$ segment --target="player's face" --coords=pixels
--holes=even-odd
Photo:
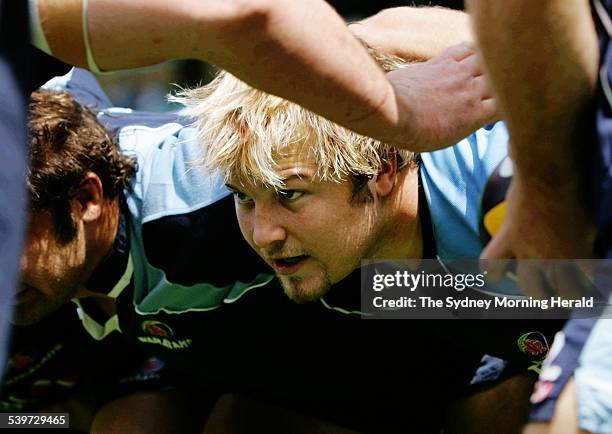
[[[285,181],[285,187],[279,191],[256,184],[233,179],[227,186],[234,192],[237,214],[242,233],[248,242],[268,264],[272,266],[280,280],[287,295],[296,302],[312,301],[324,295],[331,285],[339,281],[360,265],[360,261],[371,253],[375,247],[377,222],[373,203],[357,203],[352,199],[353,187],[349,180],[340,183],[322,182],[315,179],[316,167],[309,157],[288,155],[278,161],[278,173]]]
[[[16,292],[13,323],[23,325],[38,322],[75,296],[78,290],[83,288],[86,278],[84,271],[86,254],[86,244],[82,226],[77,226],[77,235],[73,240],[65,244],[58,242],[52,216],[47,212],[31,212],[28,231],[21,260],[21,282]]]

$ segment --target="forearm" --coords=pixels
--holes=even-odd
[[[460,42],[473,40],[468,15],[459,11],[437,7],[399,7],[386,9],[370,17],[354,23],[349,26],[352,32],[372,46],[383,51],[396,55],[407,60],[420,61],[427,60],[440,54],[447,48]]]
[[[468,5],[479,46],[482,51],[486,70],[493,88],[499,109],[509,128],[516,173],[525,184],[548,188],[575,182],[577,167],[585,148],[581,140],[589,140],[585,121],[596,80],[598,51],[596,37],[587,0],[541,0],[536,6],[530,0],[469,0]]]
[[[357,132],[380,137],[395,126],[397,115],[393,97],[393,89],[380,68],[351,33],[344,22],[327,3],[319,0],[273,0],[270,7],[263,16],[247,22],[222,28],[218,36],[224,38],[224,43],[206,56],[215,63],[255,87],[291,100]]]
[[[95,61],[102,71],[144,66],[174,58],[194,58],[206,60],[232,73],[253,86],[292,100],[341,124],[365,134],[381,136],[394,127],[398,116],[392,88],[383,73],[350,32],[341,18],[323,0],[183,0],[179,1],[155,0],[89,0],[87,18],[88,38]],[[60,36],[51,39],[51,50],[63,60],[82,66],[86,65],[79,22],[80,0],[66,0],[68,12],[52,0],[40,0],[43,30]]]

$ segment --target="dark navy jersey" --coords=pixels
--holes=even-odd
[[[34,325],[14,327],[4,380],[0,390],[0,412],[39,412],[70,399],[79,399],[85,407],[94,410],[111,399],[138,391],[164,388],[175,385],[177,380],[163,361],[145,354],[129,345],[120,334],[114,333],[102,342],[95,341],[81,326],[73,304],[65,306],[46,319]]]
[[[577,424],[579,429],[591,432],[610,432],[612,425],[612,410],[611,389],[612,333],[606,309],[600,317],[587,319],[582,316],[580,310],[575,310],[573,316],[555,339],[531,398],[534,405],[530,419],[536,421],[551,421],[559,398],[570,378],[574,378],[575,393],[579,398],[577,408]],[[592,12],[599,40],[600,58],[599,79],[595,101],[595,113],[593,125],[594,137],[586,135],[585,140],[592,144],[590,156],[591,193],[590,198],[598,227],[596,246],[597,256],[612,258],[612,40],[612,0],[591,0]],[[595,270],[593,278],[596,287],[608,297],[612,288],[607,262],[603,260],[601,266]]]

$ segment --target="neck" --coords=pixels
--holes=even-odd
[[[86,229],[87,261],[88,264],[86,274],[88,280],[96,269],[108,255],[111,250],[116,237],[119,225],[119,210],[118,199],[114,199],[106,203],[99,219],[93,223]],[[96,294],[84,287],[74,296],[77,298],[88,297]]]
[[[397,174],[397,182],[391,194],[387,197],[382,199],[385,218],[382,226],[377,250],[373,257],[379,259],[420,259],[423,255],[423,245],[422,230],[419,215],[419,177],[418,170],[406,168]]]

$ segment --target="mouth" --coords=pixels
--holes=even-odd
[[[282,275],[288,275],[293,274],[299,270],[303,266],[305,262],[309,257],[306,255],[295,256],[287,257],[272,259],[272,265],[277,274]]]

